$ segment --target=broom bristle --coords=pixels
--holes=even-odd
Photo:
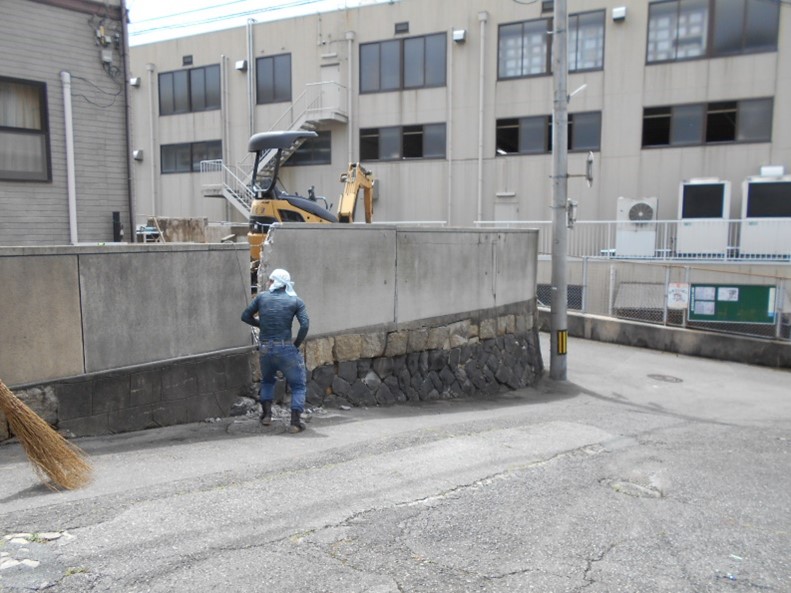
[[[47,477],[60,487],[71,490],[85,485],[90,481],[92,468],[83,451],[69,442],[11,392],[1,380],[0,383],[0,406],[6,417],[12,432],[17,438],[31,463],[41,478]]]

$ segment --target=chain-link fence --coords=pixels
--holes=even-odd
[[[568,310],[635,321],[791,341],[791,268],[787,265],[689,265],[591,258],[580,258],[568,260]],[[540,256],[538,268],[538,299],[540,305],[550,306],[551,280],[551,259],[547,256]]]

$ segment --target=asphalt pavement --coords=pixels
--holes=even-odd
[[[288,435],[285,418],[266,429],[253,418],[234,418],[111,436],[76,439],[94,465],[94,482],[77,491],[54,492],[41,483],[16,443],[0,445],[0,591],[113,592],[247,591],[376,592],[649,592],[791,591],[791,471],[791,374],[787,371],[696,358],[576,339],[569,342],[568,382],[543,381],[537,388],[475,398],[382,408],[316,411],[304,434]],[[548,339],[541,340],[546,365]]]

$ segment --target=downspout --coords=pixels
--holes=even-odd
[[[485,26],[488,19],[488,14],[485,10],[478,14],[480,25],[480,52],[479,75],[479,110],[478,133],[478,176],[477,183],[478,187],[477,192],[477,220],[482,220],[483,182],[483,142],[484,120],[484,98],[485,76]]]
[[[149,129],[150,145],[149,149],[150,153],[150,181],[151,185],[150,189],[151,197],[151,217],[157,217],[157,167],[156,169],[157,153],[156,148],[157,142],[156,137],[155,114],[159,112],[155,110],[155,96],[154,71],[155,67],[153,63],[148,63],[146,67],[148,74],[149,104]]]
[[[248,67],[247,71],[248,103],[248,120],[249,132],[248,137],[255,133],[255,111],[254,78],[253,73],[256,66],[254,59],[253,36],[253,25],[256,21],[250,17],[247,21],[247,53]]]
[[[353,50],[355,35],[354,31],[347,31],[346,36],[347,43],[348,71],[347,98],[347,116],[348,120],[347,137],[347,141],[348,163],[355,162],[354,153],[354,135],[355,127],[353,123],[352,111],[353,107],[354,72],[353,61]]]
[[[224,167],[229,161],[229,118],[227,117],[228,105],[228,57],[221,53],[221,60],[220,64],[221,68],[221,120],[222,124],[221,131],[221,136],[222,158]],[[227,200],[225,200],[225,220],[230,222],[231,214],[231,207]]]
[[[453,29],[449,37],[447,53],[448,57],[448,83],[446,88],[447,94],[447,132],[446,136],[447,148],[447,206],[446,212],[447,226],[452,226],[451,219],[452,200],[453,190],[453,177],[452,173],[453,157],[453,138],[452,134],[453,130],[453,71]]]
[[[61,70],[60,75],[62,83],[64,107],[64,116],[66,151],[67,185],[68,208],[70,239],[70,243],[75,246],[78,242],[76,203],[76,193],[74,149],[73,118],[71,96],[71,78],[70,73]]]
[[[134,228],[134,223],[136,216],[136,209],[135,198],[133,190],[131,157],[132,149],[131,144],[132,140],[130,130],[130,112],[129,87],[127,83],[129,79],[129,48],[127,42],[128,38],[127,17],[126,0],[121,0],[121,12],[122,42],[123,53],[122,57],[123,71],[124,97],[124,127],[126,139],[126,165],[129,219],[129,232],[131,236],[131,241],[135,241],[136,235]]]

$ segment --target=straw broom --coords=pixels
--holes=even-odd
[[[86,485],[90,480],[92,468],[83,451],[69,442],[11,392],[0,379],[0,409],[5,414],[12,432],[16,436],[38,475],[43,479],[47,477],[60,487],[71,490]]]

